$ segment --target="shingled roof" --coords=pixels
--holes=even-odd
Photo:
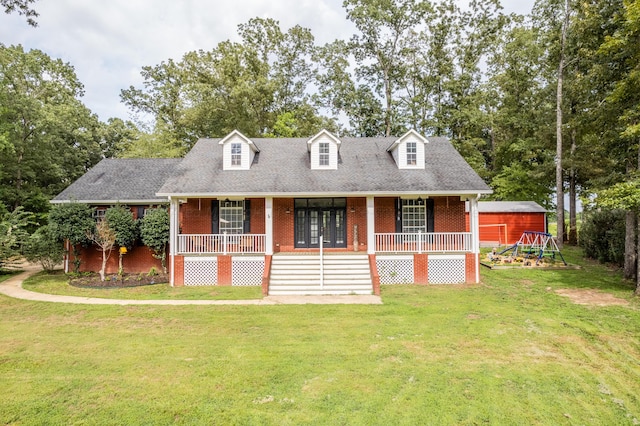
[[[51,203],[60,203],[74,201],[91,204],[138,203],[156,203],[167,202],[167,197],[159,197],[155,194],[173,172],[182,159],[167,159],[156,158],[152,159],[104,159],[53,199]]]
[[[249,170],[223,170],[223,150],[219,143],[221,139],[201,139],[178,166],[174,175],[170,177],[157,193],[163,196],[268,196],[309,196],[361,194],[384,195],[421,194],[445,195],[484,194],[493,192],[455,149],[446,138],[435,137],[429,138],[425,150],[425,170],[402,170],[398,168],[391,154],[386,150],[398,138],[388,137],[372,138],[341,138],[338,170],[311,170],[307,144],[308,138],[251,139],[260,150]]]

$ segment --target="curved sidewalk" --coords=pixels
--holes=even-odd
[[[105,305],[226,305],[269,305],[292,304],[382,304],[380,296],[370,295],[324,296],[268,296],[262,299],[234,300],[145,300],[111,299],[56,295],[33,292],[22,288],[22,282],[42,269],[33,265],[29,265],[24,268],[24,272],[0,283],[0,293],[13,298],[24,300],[61,303]]]

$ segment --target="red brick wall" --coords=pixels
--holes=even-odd
[[[175,267],[174,276],[174,286],[184,286],[184,256],[176,255],[174,258]]]
[[[192,198],[180,206],[180,225],[182,234],[209,234],[212,232],[211,217],[211,199],[206,199]]]
[[[414,254],[414,283],[419,284],[428,284],[428,254]]]
[[[265,200],[261,198],[259,199],[250,199],[250,234],[265,234]]]
[[[466,253],[465,265],[466,267],[466,283],[476,283],[476,270],[479,266],[476,260],[476,255],[472,253]]]
[[[230,286],[232,283],[232,257],[229,255],[217,255],[218,269],[218,285],[225,286]]]
[[[154,266],[158,272],[162,272],[162,265],[160,260],[153,257],[152,252],[147,246],[137,246],[123,256],[123,267],[125,273],[146,273]],[[85,248],[80,246],[80,257],[82,260],[80,267],[80,272],[97,272],[101,269],[102,261],[102,252],[95,246]],[[106,274],[113,274],[118,272],[119,264],[119,258],[118,247],[114,247],[107,263]],[[73,271],[73,256],[70,256],[70,271]]]
[[[459,197],[434,197],[434,232],[466,232],[465,215],[465,202],[461,201]]]
[[[274,247],[274,252],[283,251],[293,251],[294,247],[294,199],[282,199],[278,198],[273,200],[273,231],[274,235],[273,239]]]
[[[354,250],[354,225],[358,225],[358,251],[367,251],[367,221],[366,198],[347,198],[346,218],[347,248],[349,250]]]
[[[396,233],[395,220],[396,206],[395,208],[396,198],[390,197],[385,197],[381,198],[375,198],[374,202],[375,218],[375,233]]]

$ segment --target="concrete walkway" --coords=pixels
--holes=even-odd
[[[268,296],[262,299],[234,300],[145,300],[111,299],[59,295],[53,295],[29,291],[22,288],[22,282],[42,269],[36,265],[26,265],[22,273],[0,283],[0,293],[13,298],[34,301],[80,304],[109,305],[270,305],[293,304],[382,304],[381,297],[373,295],[319,296]]]

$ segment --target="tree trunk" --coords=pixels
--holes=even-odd
[[[640,262],[636,262],[636,288],[634,292],[636,296],[640,295]],[[640,234],[640,208],[637,213],[636,221],[638,229],[637,230],[639,236]],[[635,246],[637,247],[636,258],[636,259],[640,259],[640,243]]]
[[[101,281],[105,281],[105,274],[108,257],[106,250],[103,249],[102,252],[102,263],[101,268],[99,272],[100,278],[101,276]]]
[[[569,17],[569,0],[565,0],[564,18],[561,33],[560,57],[558,67],[558,73],[556,107],[556,137],[557,141],[556,152],[556,196],[557,206],[556,210],[557,216],[557,241],[559,248],[562,248],[564,240],[564,197],[562,159],[562,151],[563,147],[562,134],[563,115],[562,112],[563,86],[564,55]]]
[[[570,218],[569,223],[569,229],[568,242],[572,245],[577,245],[578,241],[577,226],[576,201],[577,201],[576,182],[576,172],[572,163],[569,175],[569,214]],[[573,160],[576,148],[576,135],[575,131],[571,131],[571,159]]]
[[[636,257],[637,259],[636,250],[636,213],[632,211],[627,211],[625,219],[625,244],[624,267],[624,279],[633,279],[636,275]]]

